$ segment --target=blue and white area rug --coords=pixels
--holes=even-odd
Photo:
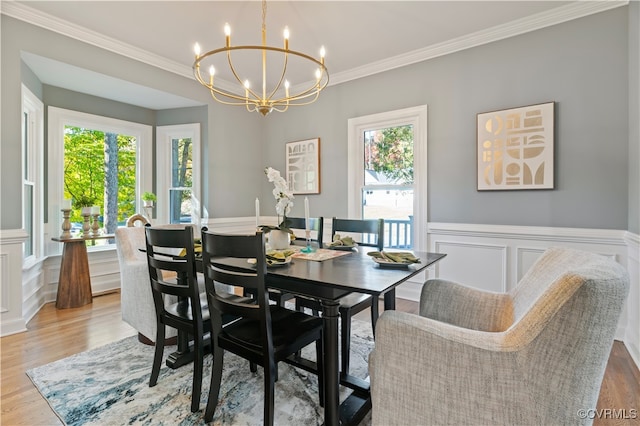
[[[153,357],[153,347],[139,343],[134,336],[27,371],[28,376],[64,424],[71,425],[205,425],[203,418],[208,396],[212,358],[210,354],[205,357],[200,410],[194,414],[190,412],[193,366],[189,364],[174,370],[163,364],[157,385],[151,389],[148,385]],[[250,372],[248,362],[232,354],[225,352],[220,402],[211,425],[255,425],[263,423],[263,379],[261,367],[255,374]],[[317,376],[280,362],[279,367],[279,379],[275,387],[275,425],[321,425],[323,421],[323,410],[318,404]],[[353,319],[350,372],[353,376],[364,378],[368,376],[368,357],[373,345],[370,323]],[[304,349],[303,356],[315,360],[315,347],[312,345]],[[165,358],[177,348],[171,346],[165,349]],[[369,414],[360,425],[370,424]],[[341,401],[349,394],[343,389],[341,393]]]

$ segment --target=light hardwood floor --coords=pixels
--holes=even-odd
[[[80,308],[57,310],[53,303],[47,304],[29,323],[27,332],[0,338],[1,357],[0,424],[5,426],[22,425],[60,425],[60,421],[33,385],[25,373],[29,369],[136,334],[134,330],[120,319],[120,293],[113,293],[94,297],[93,304]],[[633,410],[640,410],[640,374],[622,342],[615,342],[604,379],[597,409],[625,410],[628,414]],[[595,420],[596,425],[640,424],[640,419],[614,420]],[[397,309],[417,313],[417,303],[400,299],[397,303]],[[367,310],[358,314],[358,318],[366,321],[370,318]]]

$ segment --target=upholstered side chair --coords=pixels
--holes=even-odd
[[[154,344],[156,336],[156,316],[152,293],[149,281],[149,274],[146,256],[144,252],[139,249],[146,249],[145,234],[145,228],[140,226],[120,227],[115,230],[115,238],[121,278],[121,309],[122,319],[138,331],[138,339],[142,342],[148,344]],[[178,333],[174,328],[166,327],[165,338],[175,337]]]
[[[157,334],[155,308],[151,288],[149,282],[149,273],[145,251],[146,247],[145,237],[144,222],[136,214],[127,221],[132,224],[127,227],[116,228],[115,235],[116,246],[121,278],[121,309],[122,319],[138,331],[138,340],[143,343],[153,345]],[[165,344],[176,344],[177,331],[173,328],[166,326],[165,335]],[[205,288],[203,274],[198,274],[199,291],[204,292]],[[159,226],[165,228],[184,228],[185,224],[173,225],[166,224]],[[177,299],[172,296],[166,296],[166,304],[175,303]]]
[[[511,292],[504,294],[487,293],[440,279],[427,280],[422,289],[419,315],[393,311],[384,311],[377,323],[375,347],[370,357],[372,404],[372,421],[373,425],[442,424],[472,425],[483,424],[590,424],[592,420],[579,413],[595,408],[621,311],[629,289],[629,276],[621,265],[604,256],[565,248],[551,248],[544,252]]]

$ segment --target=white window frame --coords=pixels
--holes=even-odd
[[[62,221],[61,204],[64,197],[63,185],[64,179],[64,126],[73,126],[127,135],[135,137],[137,142],[136,179],[136,212],[140,213],[142,209],[141,194],[152,186],[153,174],[152,145],[153,131],[152,126],[55,107],[48,106],[48,148],[49,169],[48,176],[49,216],[50,235],[55,236],[60,234]],[[59,253],[61,244],[49,244],[49,253]],[[99,246],[87,248],[90,250],[99,250]]]
[[[413,188],[414,192],[413,231],[412,239],[414,250],[425,251],[427,247],[427,197],[427,104],[409,108],[348,119],[348,214],[349,218],[361,219],[362,215],[362,189],[364,185],[364,131],[408,125],[413,125],[414,137],[414,179]]]
[[[188,123],[188,124],[157,126],[156,131],[156,172],[157,196],[156,215],[158,223],[169,223],[170,214],[169,197],[169,192],[172,187],[171,173],[167,172],[171,169],[172,141],[174,139],[191,138],[192,144],[192,185],[191,189],[194,199],[194,206],[198,211],[199,217],[202,217],[201,206],[201,160],[200,123]]]
[[[32,186],[33,201],[31,218],[33,225],[30,236],[33,246],[33,254],[23,258],[23,267],[28,268],[43,258],[43,244],[44,240],[43,231],[43,189],[44,183],[43,176],[44,118],[44,103],[26,87],[23,83],[21,88],[22,110],[22,144],[22,157],[21,168],[28,164],[29,175],[25,178],[25,169],[21,172],[22,184],[22,227],[26,230],[26,194],[24,190],[25,183]],[[28,123],[24,122],[26,113]]]

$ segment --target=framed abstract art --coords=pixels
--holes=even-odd
[[[316,138],[306,140],[286,143],[286,178],[289,184],[290,188],[294,194],[319,194],[321,189],[320,160],[320,138]]]
[[[477,114],[477,191],[496,190],[554,189],[554,102],[547,103]]]

